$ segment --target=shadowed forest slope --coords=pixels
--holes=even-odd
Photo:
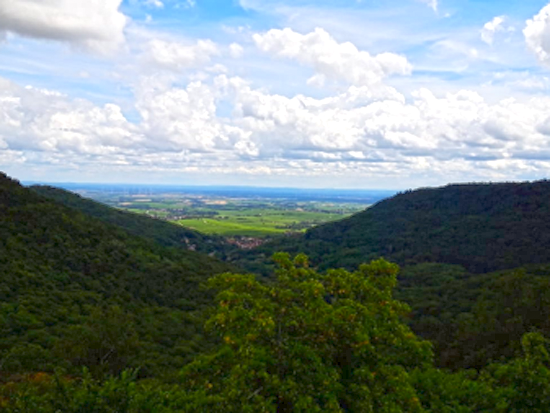
[[[157,219],[151,219],[150,217],[116,209],[66,190],[49,186],[33,186],[29,188],[43,196],[51,199],[58,203],[75,209],[109,224],[115,225],[127,231],[131,234],[143,237],[154,241],[164,246],[170,247],[191,248],[200,252],[214,254],[218,257],[223,258],[230,247],[221,237],[208,236],[196,231],[177,225]]]
[[[210,302],[211,296],[200,287],[201,283],[214,274],[229,270],[229,266],[205,255],[179,248],[166,248],[144,238],[129,235],[126,231],[45,198],[0,173],[0,362],[4,373],[23,371],[50,371],[56,366],[75,368],[85,365],[97,373],[115,372],[125,368],[142,366],[142,374],[170,371],[192,357],[202,345],[202,321],[196,313]]]

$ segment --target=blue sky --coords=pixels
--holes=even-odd
[[[302,0],[42,0],[0,0],[0,169],[22,180],[61,182],[103,182],[404,189],[452,182],[530,180],[547,178],[550,172],[550,5],[547,1],[361,0],[322,1]]]

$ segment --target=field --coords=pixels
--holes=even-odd
[[[209,234],[217,234],[227,236],[238,236],[261,237],[301,231],[313,226],[326,222],[344,218],[348,214],[342,214],[326,212],[316,212],[300,210],[286,210],[265,208],[261,209],[253,209],[227,210],[219,211],[219,214],[212,218],[203,218],[187,219],[176,221],[182,225]]]
[[[299,232],[320,224],[341,219],[364,209],[369,205],[391,194],[383,192],[311,190],[306,191],[292,190],[273,190],[258,188],[192,188],[169,191],[164,188],[88,187],[75,189],[82,195],[87,196],[114,207],[168,221],[208,234],[214,234],[231,238],[240,237],[263,238]]]

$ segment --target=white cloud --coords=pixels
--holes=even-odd
[[[405,57],[392,53],[371,54],[350,43],[340,43],[321,28],[304,35],[290,29],[269,31],[252,37],[257,48],[272,57],[289,59],[283,64],[306,67],[296,71],[314,73],[309,82],[328,83],[329,87],[314,91],[316,98],[302,92],[278,94],[261,87],[261,81],[243,79],[233,75],[244,60],[236,62],[226,58],[242,56],[243,48],[238,42],[219,46],[209,40],[188,41],[133,27],[127,30],[128,44],[136,49],[149,76],[136,81],[135,61],[126,65],[135,99],[123,108],[112,103],[99,105],[46,90],[24,88],[0,78],[0,152],[29,164],[66,165],[76,168],[79,163],[122,171],[142,171],[232,174],[309,177],[337,176],[344,180],[360,176],[375,179],[415,176],[425,184],[436,178],[445,181],[477,176],[485,179],[512,178],[528,171],[550,170],[550,152],[546,150],[550,127],[550,97],[495,102],[471,90],[440,94],[428,89],[421,89],[412,94],[403,92],[402,79],[389,79],[393,75],[411,74],[411,65]],[[457,55],[475,59],[478,53],[465,43],[443,40],[434,43],[434,50],[446,52],[444,59]],[[549,80],[542,77],[507,74],[495,81],[526,89],[542,88]],[[246,55],[257,59],[250,67],[273,65],[274,61],[260,62],[251,48]],[[133,121],[125,117],[130,103]],[[248,73],[246,67],[238,72]]]
[[[409,103],[403,98],[373,100],[368,87],[352,87],[346,92],[331,98],[317,99],[301,95],[290,98],[252,89],[242,79],[226,78],[226,86],[234,96],[235,111],[233,123],[248,135],[247,147],[254,148],[257,159],[267,161],[271,159],[285,159],[290,163],[312,161],[333,164],[340,162],[350,165],[356,162],[383,165],[391,170],[404,172],[411,168],[441,168],[449,162],[477,162],[482,166],[490,160],[501,159],[516,163],[528,162],[532,152],[544,150],[547,139],[542,135],[550,106],[550,98],[534,99],[524,104],[511,99],[491,106],[477,93],[465,90],[438,98],[426,88],[413,94],[414,101]],[[396,169],[394,163],[403,164]]]
[[[0,138],[13,150],[68,153],[78,153],[86,155],[102,155],[119,151],[123,148],[130,148],[140,140],[135,128],[123,116],[120,107],[111,103],[100,107],[83,100],[72,100],[62,94],[52,91],[27,87],[23,88],[0,77]]]
[[[534,53],[539,60],[544,64],[550,65],[550,4],[542,9],[536,16],[526,22],[526,26],[523,32],[528,46]]]
[[[67,42],[76,47],[99,53],[111,53],[119,47],[124,41],[123,31],[127,21],[126,17],[118,11],[122,0],[16,0],[0,0],[0,31],[10,32],[29,37],[55,40]]]
[[[148,6],[159,8],[164,8],[164,3],[160,0],[145,0],[144,3],[147,7]]]
[[[420,0],[421,2],[426,4],[436,12],[438,11],[438,0]]]
[[[481,31],[481,38],[486,44],[493,45],[494,38],[497,32],[506,30],[504,29],[503,24],[505,20],[504,16],[495,16],[491,21],[486,23]]]
[[[61,90],[68,95],[49,90],[23,87],[0,78],[0,164],[50,172],[56,168],[144,172],[172,173],[223,174],[273,177],[270,183],[279,183],[279,177],[292,176],[291,184],[302,184],[307,177],[318,177],[321,184],[346,185],[355,178],[359,185],[367,185],[366,177],[380,182],[411,176],[419,185],[439,181],[527,177],[536,177],[550,171],[550,152],[547,148],[550,135],[550,81],[542,69],[529,68],[524,39],[507,33],[515,17],[496,16],[480,30],[471,30],[471,20],[457,26],[458,19],[435,19],[428,6],[437,11],[437,1],[427,0],[370,6],[363,2],[333,2],[262,0],[241,0],[242,4],[254,9],[256,30],[269,30],[255,35],[246,16],[228,19],[207,28],[189,9],[195,2],[184,0],[131,0],[123,9],[135,18],[129,25],[119,9],[120,0],[0,0],[0,39],[5,38],[8,46],[2,48],[1,73],[34,83]],[[525,40],[541,61],[549,64],[549,5],[526,24]],[[77,54],[63,54],[60,44],[14,39],[18,35],[61,41],[76,47],[105,53],[124,43],[124,55],[111,60]],[[160,7],[188,16],[193,26],[172,24]],[[221,43],[182,36],[209,31]],[[484,42],[504,47],[480,47],[480,34]],[[270,30],[269,21],[288,29]],[[499,100],[501,96],[514,96],[515,100]],[[407,51],[407,57],[398,54],[391,51]],[[455,15],[469,11],[456,9]]]
[[[0,151],[18,159],[23,152],[28,163],[38,162],[77,168],[81,164],[96,168],[196,173],[238,173],[253,176],[267,175],[311,177],[333,175],[343,177],[347,174],[384,179],[389,177],[426,175],[430,179],[457,180],[473,169],[484,179],[508,178],[534,168],[550,168],[547,141],[550,129],[550,98],[540,97],[521,103],[511,98],[491,105],[476,92],[466,90],[437,97],[427,89],[420,89],[408,99],[396,92],[392,95],[380,96],[373,93],[371,86],[351,86],[340,94],[322,99],[301,95],[287,97],[254,88],[240,77],[218,76],[177,86],[177,77],[146,77],[136,87],[136,107],[141,119],[138,123],[129,123],[119,106],[112,104],[98,106],[82,99],[73,99],[53,91],[22,87],[0,78]],[[230,116],[219,117],[218,110],[222,103],[233,107]]]
[[[541,133],[547,136],[550,136],[550,115],[546,120],[542,122],[537,126],[537,130]]]
[[[459,58],[459,62],[465,58],[468,60],[476,59],[479,57],[479,53],[477,49],[464,42],[458,41],[451,39],[446,39],[435,42],[431,47],[431,50],[435,52],[440,56],[438,57],[446,60],[447,64],[447,70],[452,70],[452,60]]]
[[[244,49],[243,48],[240,44],[236,43],[232,43],[229,47],[230,56],[235,59],[241,58],[242,57],[244,53]]]
[[[490,83],[494,84],[495,83],[502,84],[513,90],[520,90],[532,92],[544,92],[550,90],[550,79],[549,77],[532,74],[528,71],[508,71],[506,72],[497,72],[493,75],[493,79]]]
[[[319,85],[324,84],[325,80],[342,81],[356,85],[374,85],[379,84],[386,77],[393,74],[407,75],[411,73],[412,67],[405,57],[392,53],[383,53],[373,56],[367,52],[358,50],[356,46],[349,42],[339,43],[325,30],[318,28],[314,31],[304,35],[296,32],[289,28],[283,30],[273,29],[264,34],[256,34],[252,37],[259,49],[276,57],[294,59],[301,63],[312,67],[316,73],[308,82]]]
[[[176,41],[167,41],[159,39],[154,39],[145,43],[142,57],[147,63],[152,64],[158,67],[175,71],[179,71],[190,68],[202,66],[210,62],[212,56],[219,54],[219,50],[216,44],[210,40],[199,40],[194,44],[187,44]]]
[[[216,106],[217,92],[211,87],[200,81],[191,82],[186,88],[175,87],[171,85],[170,80],[162,81],[147,78],[143,79],[138,91],[136,106],[143,120],[140,127],[143,132],[148,138],[147,145],[154,150],[180,152],[185,150],[189,151],[208,152],[227,145],[228,140],[221,123],[216,117]]]

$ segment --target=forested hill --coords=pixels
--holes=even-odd
[[[550,412],[550,341],[550,266],[542,265],[484,275],[471,275],[458,265],[424,264],[403,268],[398,296],[413,307],[410,323],[414,331],[433,341],[437,363],[457,371],[453,373],[433,368],[431,345],[416,336],[403,322],[409,309],[392,297],[399,267],[380,259],[351,272],[340,269],[320,274],[304,256],[275,255],[278,266],[269,283],[258,282],[253,275],[225,273],[209,279],[208,284],[217,294],[208,293],[202,285],[209,276],[230,270],[228,265],[202,254],[180,248],[165,247],[42,196],[0,173],[0,412],[166,412],[319,411],[350,412]],[[406,262],[431,258],[414,253],[442,241],[441,256],[445,258],[459,234],[479,246],[503,236],[506,252],[489,257],[506,257],[514,251],[527,251],[524,262],[549,260],[543,253],[545,224],[543,217],[547,204],[546,183],[493,186],[457,186],[402,194],[350,219],[310,231],[305,237],[294,240],[293,249],[309,249],[320,257],[325,247],[336,266],[384,253]],[[467,250],[475,260],[492,248],[481,251]],[[345,255],[355,248],[365,250],[365,256]],[[205,338],[202,326],[208,314],[209,337]],[[400,257],[397,247],[411,244]],[[464,253],[460,241],[455,249],[457,255]],[[534,260],[529,248],[542,255]],[[447,230],[456,235],[442,236]]]
[[[355,267],[361,263],[382,256],[403,265],[424,262],[438,262],[462,265],[470,271],[478,273],[517,267],[527,264],[550,263],[550,181],[540,181],[531,183],[478,184],[453,185],[432,189],[421,189],[399,194],[347,219],[319,226],[310,230],[302,237],[276,241],[248,254],[243,263],[251,268],[272,251],[305,252],[318,262],[322,261],[324,267]]]
[[[210,296],[199,286],[210,276],[230,269],[226,264],[202,254],[182,249],[164,247],[143,238],[130,235],[125,231],[43,197],[0,173],[0,362],[2,374],[23,371],[49,371],[59,366],[80,371],[82,365],[97,373],[118,371],[123,368],[142,366],[142,374],[170,371],[190,359],[204,344],[201,339],[202,322],[193,312],[210,302]]]
[[[171,223],[130,212],[119,210],[92,200],[84,198],[79,195],[66,190],[49,186],[33,186],[29,188],[41,195],[51,199],[56,202],[78,210],[92,217],[124,229],[131,234],[147,238],[156,242],[163,246],[184,248],[210,254],[223,258],[231,246],[220,237],[208,236],[193,230],[176,225]]]

